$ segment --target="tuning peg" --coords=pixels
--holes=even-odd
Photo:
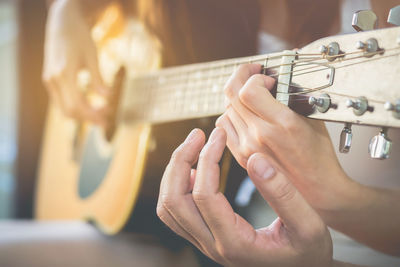
[[[323,94],[321,94],[321,96],[317,98],[313,96],[310,97],[308,101],[310,105],[314,105],[317,106],[317,110],[322,113],[325,113],[331,106],[331,100],[329,95],[325,93]]]
[[[352,141],[352,134],[351,125],[350,123],[346,123],[341,133],[340,138],[339,148],[339,152],[344,153],[348,153],[351,147]]]
[[[390,103],[392,102],[387,101],[384,105],[385,110],[389,111],[393,111],[392,112],[393,117],[400,119],[400,99],[398,99],[395,104]]]
[[[341,52],[339,44],[336,42],[331,42],[328,46],[322,45],[319,48],[319,52],[322,54],[327,56],[328,61],[333,61],[339,56]]]
[[[352,24],[353,28],[357,31],[366,31],[375,29],[377,26],[377,17],[375,13],[373,11],[369,10],[360,10],[362,11],[358,11],[353,14]]]
[[[374,108],[370,106],[369,107],[367,98],[366,98],[362,96],[360,97],[359,97],[355,100],[348,99],[346,102],[346,106],[348,107],[352,107],[353,109],[353,113],[358,116],[359,116],[363,115],[368,109],[368,111],[372,111],[373,109]]]
[[[395,25],[400,26],[400,5],[395,7],[391,9],[390,9],[388,17],[387,22]]]
[[[367,52],[372,53],[377,51],[380,50],[378,43],[378,42],[375,38],[371,38],[366,41],[367,42],[358,41],[356,44],[356,48],[362,50],[366,51]]]
[[[371,138],[369,146],[369,153],[371,157],[371,158],[378,159],[385,159],[389,158],[389,156],[391,149],[392,145],[392,141],[388,138],[387,132],[387,128],[382,128],[382,129],[379,134]]]

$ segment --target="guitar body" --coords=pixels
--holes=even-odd
[[[92,129],[83,129],[78,133],[71,120],[64,117],[58,109],[51,107],[48,115],[44,141],[41,158],[39,175],[40,179],[37,186],[36,211],[37,218],[49,220],[53,219],[62,220],[81,219],[92,220],[106,233],[116,233],[123,227],[135,204],[142,181],[144,167],[151,129],[150,125],[126,126],[119,127],[111,144],[100,144],[93,135],[88,134]],[[91,142],[97,142],[95,149],[98,157],[108,159],[109,163],[104,170],[89,176],[83,176],[86,167],[96,170],[105,166],[96,166],[89,162],[89,166],[82,165],[82,160],[85,160],[83,151],[76,152]],[[90,179],[97,180],[96,184],[84,192],[82,179],[89,179],[86,184],[90,183]],[[81,144],[76,144],[77,138],[82,140]]]
[[[143,232],[154,232],[159,236],[168,230],[156,216],[156,205],[161,178],[172,152],[185,138],[194,127],[202,128],[207,136],[214,127],[215,118],[206,113],[200,116],[193,116],[188,111],[180,113],[188,118],[180,116],[168,123],[152,122],[126,122],[117,119],[115,133],[110,143],[105,139],[101,130],[90,125],[78,123],[65,117],[55,105],[50,105],[42,148],[36,193],[35,213],[38,220],[84,220],[92,222],[107,234],[114,234],[124,229]],[[98,49],[99,66],[104,81],[110,85],[114,83],[114,78],[121,66],[125,66],[126,74],[125,85],[122,90],[121,105],[118,105],[119,113],[126,107],[135,107],[134,101],[143,99],[140,94],[136,95],[137,87],[132,88],[129,83],[131,77],[135,77],[160,68],[162,59],[160,41],[146,31],[140,22],[129,19],[122,21],[119,6],[111,5],[100,18],[98,23],[93,27],[92,36]],[[201,61],[232,57],[236,55],[251,55],[256,45],[240,46],[232,46],[229,50],[225,46],[218,52],[213,48],[216,44],[209,41],[210,49],[202,47],[203,51],[197,51],[196,61]],[[230,167],[231,155],[225,152],[221,166],[221,189],[225,188],[225,182]],[[232,199],[240,180],[229,184],[227,199]],[[190,60],[181,56],[176,64],[183,64]],[[181,48],[177,46],[168,49],[181,53]],[[221,4],[221,10],[212,11],[218,13],[227,9]],[[223,40],[227,45],[232,40],[228,38]],[[242,172],[234,171],[241,177]],[[195,6],[192,11],[199,12]],[[201,23],[196,26],[203,27]],[[209,13],[208,9],[203,11]]]
[[[93,126],[77,127],[76,123],[64,116],[59,109],[51,106],[48,115],[40,164],[39,179],[36,190],[36,218],[40,220],[84,220],[92,222],[103,232],[107,234],[115,234],[122,230],[137,231],[170,236],[157,217],[155,211],[160,181],[165,167],[173,150],[182,142],[189,131],[195,127],[203,128],[207,135],[212,129],[216,118],[209,118],[156,125],[143,124],[133,125],[119,125],[111,142],[106,141],[101,131]],[[225,153],[222,166],[222,177],[225,182],[229,170],[231,157],[230,153]],[[232,198],[240,180],[229,185],[228,198]]]

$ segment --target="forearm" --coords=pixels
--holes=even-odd
[[[321,212],[326,223],[333,228],[348,235],[356,240],[382,252],[400,257],[400,190],[380,189],[361,185],[353,181],[349,181],[347,188],[343,189],[346,192],[337,200],[338,204],[336,210],[324,211]]]
[[[91,25],[95,22],[101,12],[110,4],[114,2],[118,2],[120,0],[47,0],[48,5],[49,9],[55,4],[64,6],[64,8],[69,8],[69,6],[74,5],[72,6],[78,7],[79,11],[84,17],[87,22]]]

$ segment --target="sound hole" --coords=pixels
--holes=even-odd
[[[78,190],[79,196],[81,199],[85,199],[92,195],[102,183],[105,177],[112,160],[112,154],[106,146],[102,147],[99,143],[103,139],[102,134],[100,129],[96,128],[92,128],[90,132],[83,152],[79,177]]]

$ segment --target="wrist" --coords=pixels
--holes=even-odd
[[[335,182],[335,185],[328,188],[323,192],[325,195],[324,199],[315,208],[327,225],[333,227],[340,222],[345,220],[349,215],[359,211],[362,206],[366,206],[366,201],[367,203],[369,194],[365,194],[366,187],[354,181],[343,172],[340,174],[335,174],[335,179],[331,180]]]

